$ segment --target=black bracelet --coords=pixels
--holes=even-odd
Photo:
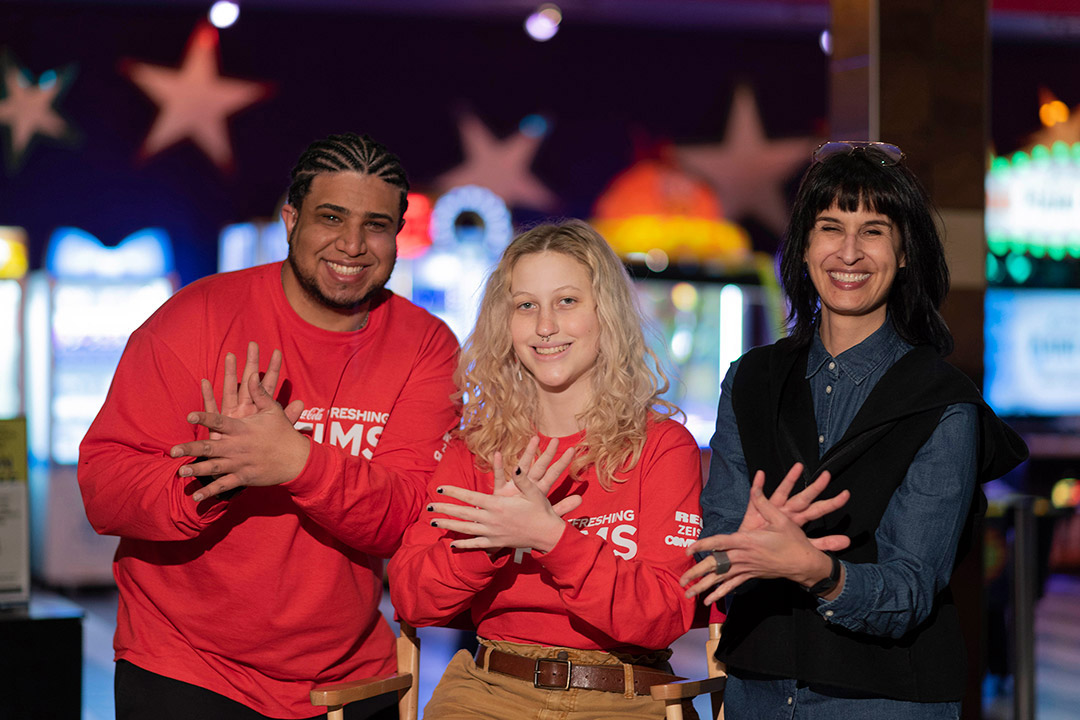
[[[831,561],[831,567],[829,576],[819,581],[813,585],[804,589],[809,593],[818,595],[826,594],[834,589],[839,583],[841,571],[841,564],[835,555],[827,553]]]

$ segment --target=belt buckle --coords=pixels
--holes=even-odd
[[[535,688],[540,689],[563,690],[569,690],[572,671],[572,664],[570,660],[566,660],[555,658],[537,658],[535,663],[533,684]],[[566,664],[566,680],[565,685],[560,686],[556,685],[544,685],[540,683],[540,676],[541,670],[539,665],[543,662]]]

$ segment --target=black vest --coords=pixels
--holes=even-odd
[[[741,359],[733,386],[733,405],[748,469],[766,471],[766,495],[772,492],[795,461],[805,464],[804,484],[828,468],[833,478],[823,498],[849,488],[852,494],[847,506],[803,528],[809,537],[843,533],[853,539],[850,547],[836,555],[851,563],[871,563],[877,560],[875,532],[895,490],[899,487],[915,455],[933,433],[947,405],[970,402],[979,408],[980,426],[978,473],[980,482],[999,477],[1027,457],[1023,441],[994,415],[970,380],[926,346],[915,347],[896,362],[873,389],[842,438],[820,460],[810,382],[805,378],[808,349],[784,339],[774,345],[752,350]],[[965,687],[965,652],[956,610],[947,587],[936,597],[930,617],[898,640],[857,633],[826,622],[817,612],[817,599],[788,580],[767,580],[735,595],[716,655],[733,669],[849,689],[871,696],[922,702],[960,701]],[[979,491],[969,521],[986,506]]]

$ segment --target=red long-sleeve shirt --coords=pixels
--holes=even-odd
[[[120,591],[115,655],[147,670],[212,690],[274,717],[306,717],[312,714],[308,693],[314,684],[374,675],[394,668],[393,635],[378,611],[383,564],[421,509],[426,487],[458,416],[450,397],[458,343],[443,323],[393,294],[372,310],[365,328],[342,334],[306,324],[292,309],[283,293],[279,263],[203,279],[181,290],[130,337],[106,401],[81,446],[79,480],[88,517],[98,533],[121,536],[113,569]],[[277,487],[249,487],[229,500],[192,501],[197,481],[177,477],[178,467],[191,460],[168,457],[171,445],[206,436],[206,430],[186,423],[186,413],[203,408],[198,381],[209,378],[220,400],[225,353],[234,352],[242,366],[248,341],[259,342],[264,367],[273,348],[284,353],[278,400],[303,399],[306,409],[296,427],[313,439],[309,460],[299,476]]]
[[[448,545],[457,535],[430,526],[429,512],[410,528],[389,566],[391,597],[398,615],[416,626],[439,625],[468,610],[480,636],[494,640],[599,650],[664,648],[691,627],[695,601],[686,599],[677,579],[694,563],[684,550],[700,533],[701,453],[689,432],[679,423],[670,420],[651,424],[640,461],[611,492],[605,491],[590,468],[576,481],[565,477],[556,482],[548,496],[553,503],[570,494],[582,494],[583,504],[565,517],[569,524],[551,552],[505,551],[493,556],[482,550],[454,550]],[[493,489],[492,473],[479,471],[463,442],[454,440],[429,486],[428,501],[447,502],[447,498],[434,492],[438,485],[453,485],[490,493]],[[582,434],[560,439],[559,453],[580,441]]]

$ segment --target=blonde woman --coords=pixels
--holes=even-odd
[[[542,710],[573,718],[663,717],[663,704],[649,698],[649,686],[673,680],[665,648],[690,627],[695,608],[679,586],[679,576],[693,564],[683,550],[699,534],[700,454],[693,437],[672,417],[678,409],[659,398],[668,383],[646,345],[628,274],[603,238],[584,222],[571,221],[529,229],[510,244],[486,285],[475,330],[466,342],[456,377],[463,394],[463,421],[431,482],[426,514],[409,530],[389,566],[392,602],[401,618],[416,626],[443,624],[466,612],[478,630],[480,647],[475,659],[463,650],[453,659],[424,714],[426,719],[539,717]]]

